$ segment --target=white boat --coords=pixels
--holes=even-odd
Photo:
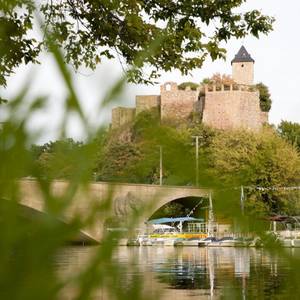
[[[151,238],[151,242],[153,246],[163,246],[165,245],[164,240],[164,238]]]
[[[210,243],[215,242],[218,240],[214,237],[208,237],[206,238],[205,238],[199,241],[198,244],[199,247],[204,247],[209,245]]]
[[[172,246],[174,245],[174,241],[178,238],[177,235],[179,232],[175,227],[163,224],[154,224],[153,227],[154,229],[152,233],[148,235],[144,235],[143,238],[141,245],[166,246]]]
[[[261,241],[259,237],[253,238],[245,237],[247,238],[241,237],[239,238],[235,238],[235,247],[261,247],[262,245]]]
[[[147,230],[152,232],[146,235],[139,235],[138,240],[140,245],[167,246],[174,246],[174,243],[178,243],[178,245],[191,246],[198,246],[199,241],[207,236],[206,229],[207,228],[206,223],[203,223],[203,219],[196,218],[190,217],[180,217],[176,218],[166,218],[154,219],[147,222],[147,224],[152,226],[152,231],[148,226]],[[187,226],[187,230],[183,230],[183,223],[188,221]],[[172,226],[165,224],[166,223],[170,223],[174,226]],[[181,245],[181,240],[183,242]],[[175,223],[177,224],[175,227]]]
[[[164,246],[174,246],[174,241],[175,243],[176,238],[168,238],[164,240]]]
[[[294,239],[293,242],[293,247],[298,247],[296,248],[300,247],[300,239]]]
[[[199,242],[203,239],[194,238],[190,238],[192,239],[176,239],[174,242],[174,246],[197,246],[198,248]]]
[[[151,246],[153,245],[151,240],[148,235],[144,234],[140,234],[139,236],[138,234],[137,240],[138,240],[140,245],[143,246]]]
[[[292,239],[287,238],[283,239],[280,239],[281,242],[283,247],[292,248],[300,248],[300,239]]]
[[[140,246],[140,243],[137,238],[129,238],[127,241],[126,245],[129,246]]]
[[[215,241],[210,242],[207,246],[210,247],[234,247],[236,246],[238,241],[236,240],[232,237],[224,237]]]

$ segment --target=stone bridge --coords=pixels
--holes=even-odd
[[[93,225],[82,229],[81,236],[84,239],[91,239],[95,241],[100,241],[104,233],[105,223],[108,217],[130,221],[134,213],[137,218],[137,227],[142,226],[147,219],[158,209],[167,203],[177,199],[191,197],[208,197],[209,193],[208,189],[183,186],[164,186],[144,184],[131,184],[99,182],[90,183],[85,186],[73,189],[68,181],[57,181],[52,182],[50,190],[52,195],[64,201],[70,201],[64,214],[62,221],[68,223],[74,216],[78,216],[84,219],[93,214],[97,216]],[[26,209],[31,209],[40,213],[47,213],[47,204],[44,197],[38,182],[33,179],[24,179],[20,181],[20,204],[26,207]]]

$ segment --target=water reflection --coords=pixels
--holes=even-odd
[[[287,291],[284,283],[287,275],[290,271],[286,262],[275,255],[271,255],[263,249],[241,248],[209,248],[187,247],[180,248],[168,247],[118,247],[115,252],[114,259],[122,269],[124,283],[133,276],[142,278],[145,283],[144,289],[148,295],[152,295],[160,289],[162,290],[162,299],[195,299],[196,295],[198,299],[218,299],[222,296],[228,296],[228,298],[243,299],[262,298],[282,295]],[[83,267],[86,260],[97,248],[74,247],[64,249],[57,259],[58,268],[63,277],[77,268]],[[106,299],[100,291],[94,299]],[[299,256],[300,251],[294,250],[293,255]]]

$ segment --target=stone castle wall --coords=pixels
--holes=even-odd
[[[171,118],[179,120],[187,119],[189,115],[193,112],[194,104],[198,100],[199,92],[198,90],[194,91],[189,88],[182,90],[178,89],[177,83],[172,82],[168,82],[161,86],[161,119],[166,119]]]
[[[134,120],[135,116],[136,109],[135,108],[117,107],[113,109],[112,110],[112,128],[114,129],[119,127]]]
[[[252,62],[241,62],[239,63],[233,63],[232,66],[232,78],[237,84],[252,85],[254,81],[254,63]]]
[[[260,115],[260,120],[262,124],[268,124],[269,120],[268,112],[262,112],[261,110]]]
[[[236,129],[241,128],[253,130],[259,130],[264,123],[268,123],[268,113],[260,110],[259,92],[255,90],[249,85],[205,86],[205,97],[199,97],[201,91],[188,88],[184,90],[178,89],[177,83],[169,82],[161,86],[161,95],[156,95],[136,96],[136,108],[131,108],[117,107],[112,110],[112,128],[117,128],[129,122],[133,122],[136,115],[143,111],[155,108],[159,109],[161,119],[173,119],[186,122],[191,113],[198,111],[202,117],[202,122],[212,127],[219,129]]]
[[[232,61],[232,73],[233,85],[214,85],[205,87],[205,97],[203,91],[203,86],[195,90],[191,90],[189,86],[184,90],[179,89],[175,82],[168,82],[162,85],[160,89],[160,95],[156,95],[136,96],[136,109],[124,108],[117,108],[112,111],[112,128],[116,128],[126,123],[133,121],[135,116],[144,111],[156,108],[160,114],[161,120],[172,119],[182,122],[186,122],[191,114],[195,112],[195,116],[205,124],[218,129],[235,129],[242,128],[254,130],[260,129],[264,123],[268,123],[268,113],[261,111],[260,107],[259,92],[253,88],[254,76],[254,61],[243,45]]]
[[[259,130],[267,120],[268,113],[261,112],[259,102],[259,91],[242,90],[240,86],[238,90],[234,90],[232,85],[228,90],[224,90],[224,87],[217,91],[215,86],[211,92],[206,88],[205,105],[203,115],[203,123],[218,129],[232,129],[241,128],[253,130]]]
[[[160,105],[160,96],[158,95],[137,95],[136,98],[136,114],[137,116],[140,112],[148,110],[155,108],[159,109]]]

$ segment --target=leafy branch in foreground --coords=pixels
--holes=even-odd
[[[134,70],[127,74],[129,81],[138,82],[151,82],[160,75],[162,71],[180,70],[182,74],[186,74],[191,70],[201,67],[206,57],[210,56],[213,60],[225,57],[226,50],[219,45],[233,38],[242,38],[249,34],[257,37],[261,34],[268,34],[272,29],[273,18],[255,10],[239,13],[235,11],[247,0],[199,1],[131,1],[127,0],[99,1],[64,0],[62,1],[48,1],[38,6],[38,12],[45,20],[46,30],[52,32],[57,43],[64,51],[66,61],[78,68],[82,65],[93,69],[105,59],[120,58],[125,65],[134,66]],[[41,42],[48,49],[47,42],[42,40],[38,41],[32,38],[32,29],[36,30],[33,20],[34,14],[34,0],[19,0],[6,2],[0,6],[1,13],[0,22],[0,85],[5,85],[7,78],[20,63],[37,62],[37,58],[42,49]],[[157,50],[153,52],[148,47],[161,36],[165,37]],[[142,60],[136,59],[145,51],[152,53]],[[144,74],[145,66],[148,71]],[[211,34],[207,34],[208,27]]]
[[[41,50],[41,43],[35,39],[30,35],[33,27],[33,15],[35,10],[34,1],[30,0],[16,0],[12,1],[1,1],[0,4],[0,86],[6,86],[6,78],[11,75],[16,67],[23,63],[26,64],[31,63],[37,63],[37,58]]]

